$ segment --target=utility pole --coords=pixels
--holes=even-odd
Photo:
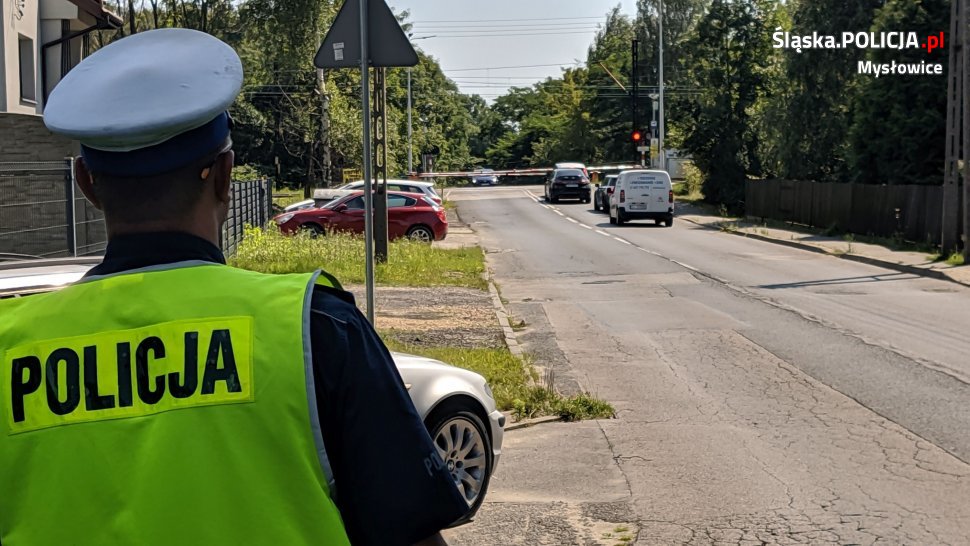
[[[631,90],[630,95],[631,99],[632,121],[631,134],[640,130],[638,116],[638,74],[639,54],[638,39],[632,40],[632,53],[631,84],[630,82]],[[640,152],[634,148],[634,164],[640,164]],[[637,146],[642,143],[636,140],[633,146]]]
[[[413,153],[412,136],[412,105],[411,82],[411,67],[407,67],[407,128],[408,150],[407,160],[408,162],[407,168],[409,177],[413,170],[413,166],[412,157]]]
[[[963,249],[964,263],[970,264],[970,99],[968,95],[970,91],[970,0],[957,0],[962,3],[960,10],[960,24],[962,39],[962,75],[963,79],[961,96],[963,113],[962,148],[962,169],[963,197],[962,201],[963,213]]]
[[[323,186],[327,187],[331,186],[332,176],[332,160],[330,150],[330,138],[329,95],[327,91],[326,84],[325,73],[323,69],[317,69],[317,76],[318,92],[320,96],[321,102],[320,139],[320,147],[322,158]]]
[[[386,263],[388,255],[388,240],[387,187],[387,148],[386,144],[387,130],[386,89],[386,67],[375,68],[374,91],[374,134],[375,152],[374,157],[376,186],[375,191],[374,229],[375,247],[375,258],[378,263]]]
[[[659,0],[658,20],[659,58],[659,88],[658,92],[659,96],[659,135],[658,139],[659,167],[662,170],[666,170],[666,163],[664,143],[665,129],[664,114],[664,61],[663,22],[663,17],[664,13],[663,6],[663,0]]]
[[[966,181],[967,162],[968,158],[965,152],[963,174],[958,167],[961,153],[961,132],[963,132],[962,144],[965,150],[968,137],[961,125],[961,120],[966,116],[965,107],[964,86],[966,79],[964,68],[966,64],[964,43],[966,39],[966,10],[967,0],[952,0],[947,102],[945,173],[943,188],[941,250],[944,257],[956,252],[959,242],[961,229],[960,214],[960,196],[959,184],[961,177]],[[964,217],[964,231],[968,228]],[[966,254],[966,243],[963,250]],[[967,191],[965,182],[964,193]]]

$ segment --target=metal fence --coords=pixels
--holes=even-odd
[[[101,213],[84,199],[73,183],[72,159],[58,161],[22,163],[0,163],[0,254],[8,254],[43,257],[83,256],[102,253],[106,243],[106,234]]]
[[[746,184],[745,208],[747,216],[786,221],[815,227],[832,228],[855,233],[889,237],[900,236],[911,241],[938,244],[941,236],[942,200],[942,186],[914,185],[875,185],[782,180],[749,180]]]
[[[0,256],[49,257],[81,256],[103,254],[107,238],[102,214],[86,200],[76,188],[73,178],[73,159],[59,161],[20,163],[0,163]],[[229,216],[222,234],[222,247],[226,254],[233,254],[242,238],[244,225],[263,226],[272,215],[271,182],[263,181],[237,182],[233,184]]]
[[[270,181],[264,180],[241,182],[235,182],[232,187],[230,208],[227,221],[223,227],[221,242],[222,249],[227,256],[234,254],[244,235],[245,226],[263,227],[272,216],[272,185]]]

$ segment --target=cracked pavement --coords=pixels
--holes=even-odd
[[[952,361],[945,350],[922,353],[919,344],[908,345],[895,325],[883,335],[866,325],[890,324],[894,309],[875,298],[841,315],[830,301],[816,305],[810,288],[785,299],[765,294],[758,285],[707,273],[702,256],[693,257],[696,272],[671,262],[663,252],[639,252],[663,237],[666,245],[704,244],[693,239],[720,234],[673,229],[614,230],[639,247],[633,248],[568,222],[527,198],[519,188],[451,193],[462,216],[481,235],[491,269],[512,314],[528,326],[516,336],[538,364],[554,371],[558,387],[566,391],[586,390],[615,404],[618,419],[544,426],[507,432],[503,458],[476,522],[448,533],[452,544],[967,544],[970,538],[970,389],[957,373],[967,362]],[[833,264],[787,249],[771,262],[773,271],[806,278],[819,266],[818,276],[829,278],[833,267],[846,267],[845,278],[856,276],[861,264]],[[947,301],[937,312],[970,303],[970,290],[950,290],[944,282],[918,279],[892,283],[900,305],[921,305],[914,292],[946,291]],[[751,254],[770,255],[770,244],[736,238]],[[577,220],[589,222],[585,205],[559,207]],[[886,314],[854,322],[868,307]],[[921,334],[913,315],[909,315],[910,337]],[[853,297],[880,289],[854,286]],[[721,269],[728,257],[711,255]],[[949,323],[940,336],[957,328]]]

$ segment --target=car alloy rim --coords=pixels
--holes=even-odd
[[[425,242],[430,242],[432,239],[432,237],[428,230],[423,228],[416,228],[411,233],[411,238]]]
[[[485,442],[477,428],[468,420],[462,417],[456,417],[449,420],[439,429],[434,441],[439,454],[450,472],[459,491],[469,505],[473,504],[478,497],[487,475],[487,460],[485,450]]]

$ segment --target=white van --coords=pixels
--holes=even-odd
[[[671,179],[666,171],[654,170],[628,170],[620,172],[613,192],[610,196],[609,208],[610,224],[621,225],[629,220],[646,219],[653,219],[658,225],[662,223],[669,228],[673,222],[674,205]]]

